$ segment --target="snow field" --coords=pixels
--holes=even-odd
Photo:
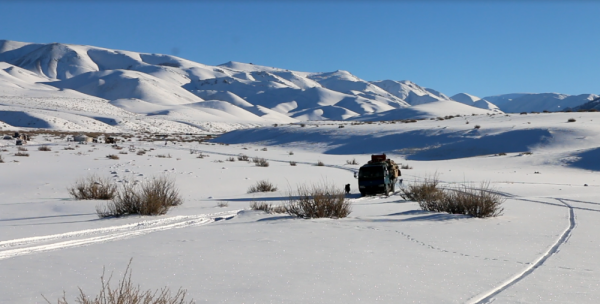
[[[476,303],[490,294],[495,302],[524,302],[592,303],[599,295],[596,287],[599,271],[595,259],[598,246],[597,219],[600,204],[596,194],[600,184],[595,173],[557,160],[590,148],[597,143],[592,113],[578,114],[576,123],[566,124],[567,114],[528,116],[473,116],[468,126],[463,118],[402,124],[329,125],[283,126],[233,132],[214,141],[232,144],[129,142],[119,151],[103,144],[81,145],[74,150],[62,150],[68,143],[55,139],[48,143],[37,138],[27,145],[29,157],[13,157],[16,147],[2,141],[4,164],[0,164],[0,272],[4,274],[0,287],[0,303],[43,303],[40,293],[53,300],[65,292],[74,299],[78,286],[91,295],[97,293],[102,266],[119,276],[132,256],[133,280],[144,288],[183,287],[197,303],[247,302],[252,303],[351,303],[370,302]],[[369,160],[369,153],[388,152],[390,158],[414,168],[402,171],[405,184],[437,173],[444,186],[487,181],[507,198],[503,216],[487,219],[421,211],[416,203],[404,201],[397,195],[360,198],[352,172],[360,167],[345,162],[354,158],[361,164]],[[77,178],[93,173],[120,181],[126,178],[141,179],[163,174],[175,178],[185,203],[160,217],[131,217],[98,220],[94,209],[102,201],[73,201],[66,190]],[[522,150],[502,156],[453,157],[445,160],[408,159],[401,133],[422,130],[421,142],[410,142],[418,147],[440,146],[438,134],[468,132],[476,122],[482,126],[477,135],[469,133],[469,138],[483,138],[515,129],[540,128],[552,134],[576,134],[555,136],[552,141],[529,140]],[[351,183],[352,212],[348,218],[301,220],[282,214],[270,214],[246,210],[253,200],[282,205],[296,185],[324,181],[340,186]],[[269,159],[269,167],[259,167],[247,162],[226,162],[226,158],[242,154]],[[265,178],[280,188],[274,193],[246,193],[249,186]],[[146,155],[118,154],[130,145],[147,150]],[[350,145],[355,141],[368,148],[365,153]],[[387,135],[397,139],[386,145],[379,137]],[[48,144],[53,151],[37,151],[40,144]],[[107,160],[107,154],[117,154],[120,160]],[[209,155],[201,160],[191,150]],[[217,208],[218,202],[227,202],[229,207]],[[314,166],[320,160],[327,166]],[[459,142],[463,137],[448,137]]]

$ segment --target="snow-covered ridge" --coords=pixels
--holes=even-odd
[[[71,102],[61,105],[61,111],[71,113],[74,117],[62,117],[64,126],[82,130],[105,130],[112,129],[124,131],[147,129],[148,126],[134,125],[152,119],[157,129],[166,128],[165,132],[173,131],[173,125],[181,125],[174,129],[192,132],[218,131],[205,126],[212,123],[242,128],[277,123],[291,123],[307,120],[371,120],[501,113],[505,108],[521,110],[525,104],[534,104],[538,107],[549,107],[555,110],[565,106],[573,107],[593,99],[594,95],[572,97],[566,96],[551,97],[537,96],[533,102],[509,102],[502,96],[485,100],[472,97],[469,102],[457,95],[451,98],[433,89],[422,87],[412,82],[387,80],[368,82],[344,70],[322,73],[302,72],[238,62],[230,62],[216,66],[207,65],[168,55],[139,53],[89,46],[54,43],[40,44],[0,40],[0,94],[6,102],[0,105],[0,110],[10,117],[10,111],[27,113],[38,108],[35,103],[13,102],[10,97],[30,98],[55,100],[62,98]],[[97,119],[87,113],[100,111],[98,107],[115,114],[107,120]],[[63,128],[58,124],[49,124],[47,119],[59,119],[48,112],[36,119],[46,122],[48,128]],[[32,121],[11,119],[14,128],[31,127]],[[86,100],[98,100],[93,109],[77,111]],[[84,116],[88,119],[74,119],[75,116]],[[106,109],[116,106],[120,111]],[[494,106],[494,100],[503,105]]]

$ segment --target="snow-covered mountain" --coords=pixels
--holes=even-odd
[[[573,108],[588,102],[600,96],[593,94],[570,95],[555,93],[541,93],[537,94],[533,93],[514,93],[485,97],[484,99],[494,104],[503,111],[512,113],[536,111],[540,112],[545,110],[554,112],[557,111],[562,111],[568,108]]]
[[[484,99],[482,99],[476,96],[465,93],[460,93],[451,97],[451,99],[467,105],[473,106],[478,108],[485,109],[497,112],[501,111],[496,105]]]
[[[444,100],[450,109],[454,103],[458,110],[446,114],[463,114],[480,113],[478,109],[465,108],[439,92],[419,86],[409,81],[365,81],[343,70],[324,73],[301,72],[237,62],[230,62],[217,66],[205,65],[173,56],[122,51],[89,46],[54,43],[40,44],[0,40],[0,95],[4,103],[0,107],[6,113],[40,111],[44,112],[40,119],[53,128],[59,128],[56,124],[47,122],[53,111],[67,113],[73,117],[81,116],[91,118],[95,125],[86,124],[87,119],[70,120],[66,117],[54,117],[67,121],[66,125],[74,129],[103,129],[144,130],[150,127],[141,122],[152,120],[154,124],[163,120],[173,130],[192,132],[196,127],[205,130],[218,126],[237,124],[234,128],[275,123],[289,123],[304,120],[336,120],[377,118],[376,114]],[[16,127],[26,127],[30,121],[12,119]],[[96,119],[98,112],[109,113],[113,116]],[[60,97],[71,102],[56,102]],[[53,104],[49,109],[38,105]],[[441,115],[437,111],[428,116]],[[50,97],[51,101],[39,102]],[[104,126],[110,120],[112,125]]]
[[[364,120],[422,118],[452,115],[491,114],[505,112],[528,111],[533,107],[553,110],[580,105],[596,95],[584,95],[573,97],[557,94],[521,94],[503,95],[482,99],[466,94],[458,94],[451,98],[433,89],[422,87],[410,81],[365,81],[347,71],[340,70],[322,73],[302,72],[238,62],[229,62],[215,67],[168,55],[139,53],[89,46],[54,43],[40,44],[0,40],[0,111],[4,111],[5,123],[11,111],[28,114],[38,111],[39,124],[61,129],[53,120],[60,121],[70,129],[115,130],[123,131],[157,129],[186,132],[215,131],[277,123],[290,123],[307,120]],[[32,121],[11,119],[14,128],[32,126]]]

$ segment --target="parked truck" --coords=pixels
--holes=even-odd
[[[390,191],[395,192],[395,185],[398,178],[401,174],[399,167],[393,160],[387,158],[385,154],[379,155],[371,155],[371,160],[366,164],[360,167],[358,175],[359,190],[362,196],[369,194],[375,194],[382,193],[388,195]]]

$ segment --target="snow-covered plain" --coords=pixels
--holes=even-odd
[[[600,161],[598,113],[547,113],[523,115],[479,115],[440,120],[421,120],[411,123],[315,122],[233,131],[208,143],[131,141],[120,145],[153,150],[142,156],[132,153],[122,154],[105,144],[78,145],[50,136],[39,135],[27,145],[29,157],[17,157],[13,140],[0,140],[4,161],[0,168],[0,303],[44,303],[41,293],[53,301],[65,291],[71,300],[76,296],[78,286],[91,295],[98,293],[103,266],[118,279],[132,257],[133,280],[144,288],[183,287],[197,303],[513,303],[596,303],[599,297],[600,268],[597,261],[600,244],[600,202],[598,198]],[[503,216],[485,219],[421,211],[416,203],[403,200],[398,194],[360,198],[353,174],[359,166],[346,164],[347,160],[367,161],[370,154],[383,152],[414,169],[403,170],[404,185],[437,173],[444,186],[487,181],[506,197]],[[103,201],[74,201],[65,190],[77,179],[93,173],[120,181],[128,177],[140,180],[159,175],[173,176],[186,202],[163,216],[98,219],[94,208]],[[253,200],[282,204],[297,185],[325,181],[340,186],[351,183],[352,214],[344,219],[302,219],[247,210]],[[272,193],[246,193],[249,186],[262,179],[268,179],[280,189]],[[256,167],[253,163],[225,160],[240,153],[269,159],[270,167]],[[53,151],[37,151],[38,145],[47,144]],[[107,154],[119,154],[120,160],[106,159]],[[191,150],[210,155],[201,160]],[[219,202],[228,202],[228,207],[217,208]],[[63,150],[69,144],[76,150]],[[320,160],[327,166],[314,166]]]

